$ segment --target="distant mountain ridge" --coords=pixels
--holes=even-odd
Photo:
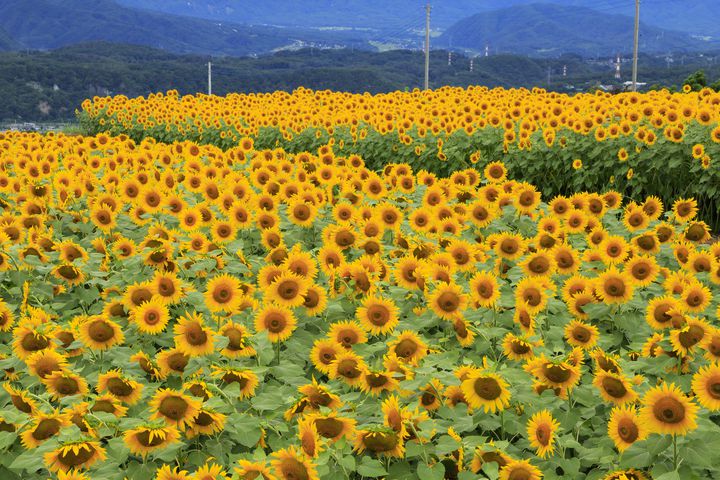
[[[426,0],[315,0],[311,2],[294,0],[118,0],[123,5],[212,19],[244,23],[295,26],[332,26],[390,28],[406,25],[409,19],[422,20]],[[677,1],[643,2],[641,17],[646,24],[670,30],[682,31],[695,35],[720,37],[720,7],[717,0],[681,0]],[[433,25],[443,30],[460,20],[473,14],[533,3],[538,0],[431,0]],[[634,16],[634,2],[629,0],[625,3],[613,0],[562,0],[562,6],[591,8],[601,13]]]
[[[586,56],[612,55],[631,51],[633,42],[634,18],[622,15],[601,13],[587,8],[545,3],[535,3],[527,5],[519,5],[474,15],[460,21],[448,28],[436,42],[436,46],[458,48],[482,53],[487,45],[494,52],[509,52],[537,56],[556,56],[566,53],[574,53]],[[720,47],[720,42],[704,41],[693,37],[687,33],[661,29],[641,23],[640,47],[643,53],[664,53],[670,51],[689,51],[708,50]]]
[[[296,43],[301,39],[322,41],[326,36],[311,32],[300,33],[286,28],[256,27],[146,11],[125,7],[111,0],[0,0],[0,49],[6,42],[9,48],[52,49],[87,41],[105,41],[150,46],[178,53],[190,53],[239,56],[267,52]],[[4,42],[3,32],[9,37]]]

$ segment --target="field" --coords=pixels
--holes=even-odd
[[[303,480],[341,478],[525,480],[571,478],[626,480],[720,477],[720,328],[720,246],[710,232],[717,222],[720,95],[710,92],[562,96],[538,90],[442,89],[438,91],[358,96],[301,90],[292,94],[179,97],[172,92],[139,99],[97,98],[84,104],[80,117],[87,135],[0,133],[0,420],[0,479]]]

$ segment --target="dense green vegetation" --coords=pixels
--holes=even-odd
[[[49,52],[0,52],[0,88],[5,99],[0,105],[0,120],[24,120],[29,121],[71,119],[82,100],[96,95],[121,94],[136,96],[175,88],[183,94],[207,91],[206,56],[178,55],[147,47],[95,43],[69,47]],[[381,53],[353,50],[307,50],[284,52],[256,58],[214,58],[214,93],[292,90],[300,86],[311,88],[374,93],[416,88],[422,85],[423,61],[421,52],[395,51]],[[602,83],[613,84],[613,67],[607,62],[590,62],[572,54],[555,59],[535,59],[521,56],[503,55],[475,58],[473,72],[469,69],[470,58],[453,55],[452,65],[448,65],[448,52],[436,51],[432,53],[431,86],[438,87],[444,85],[466,86],[475,84],[510,87],[531,87],[537,85],[561,91],[592,90]],[[669,68],[662,58],[642,57],[640,65],[641,79],[651,84],[682,85],[684,79],[702,66],[700,57],[689,57],[684,64]],[[705,66],[707,77],[713,81],[720,76],[720,66]],[[562,77],[563,66],[567,67],[568,77]]]

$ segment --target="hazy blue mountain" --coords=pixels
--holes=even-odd
[[[4,29],[0,28],[0,51],[11,51],[16,49],[21,48],[21,45],[12,38]]]
[[[582,7],[571,7],[553,4],[519,5],[474,15],[460,21],[448,28],[440,38],[436,40],[435,45],[482,52],[487,44],[493,53],[506,52],[545,56],[557,56],[564,53],[577,53],[585,56],[610,55],[617,53],[626,53],[632,50],[634,19],[628,16],[602,13]],[[641,27],[641,50],[645,53],[675,51],[688,51],[707,50],[718,47],[718,42],[703,41],[693,37],[688,33],[672,31],[649,26],[643,23]]]
[[[206,0],[117,0],[122,4],[137,7],[205,18],[245,23],[305,26],[338,26],[387,29],[401,28],[410,23],[422,24],[424,0]],[[643,3],[641,17],[646,24],[673,30],[683,31],[696,35],[711,35],[720,37],[720,6],[718,0],[660,0]],[[433,25],[441,30],[472,14],[505,8],[510,6],[531,4],[538,0],[431,0]],[[630,0],[563,0],[561,5],[591,8],[601,13],[634,15],[634,2]]]
[[[128,43],[155,47],[179,53],[191,53],[241,55],[267,52],[277,48],[289,45],[306,36],[288,29],[244,26],[201,19],[150,12],[124,7],[111,0],[0,0],[0,26],[12,40],[13,44],[21,43],[24,48],[39,49],[50,49],[87,41],[103,41]],[[0,45],[4,39],[0,31]]]

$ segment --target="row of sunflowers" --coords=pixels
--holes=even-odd
[[[180,96],[176,91],[136,98],[121,96],[87,99],[78,115],[86,133],[126,134],[138,142],[148,136],[164,142],[191,140],[200,144],[213,144],[227,150],[250,136],[258,149],[282,148],[289,153],[313,152],[331,142],[335,152],[342,156],[361,155],[369,168],[378,171],[386,164],[407,163],[416,171],[424,169],[443,177],[472,166],[481,169],[491,162],[502,158],[511,179],[536,184],[549,199],[555,196],[611,188],[637,199],[655,195],[669,205],[675,198],[692,196],[698,201],[702,216],[715,228],[720,227],[720,166],[720,94],[707,88],[697,92],[672,93],[665,91],[613,95],[605,93],[567,95],[540,89],[465,88],[446,87],[433,91],[394,92],[376,95],[304,90],[266,94],[233,94],[226,97],[199,95]]]
[[[294,156],[281,149],[256,149],[248,138],[230,150],[186,141],[166,144],[147,139],[139,143],[123,135],[74,136],[0,133],[0,355],[0,478],[9,479],[291,480],[341,478],[537,480],[541,478],[642,479],[714,478],[720,474],[718,411],[720,407],[720,331],[716,322],[720,297],[720,243],[711,243],[708,225],[698,219],[697,201],[685,197],[665,206],[657,197],[628,202],[616,190],[556,197],[546,204],[533,184],[509,180],[506,165],[492,161],[481,172],[470,167],[444,178],[397,163],[376,174],[359,156],[342,156],[330,145]]]

